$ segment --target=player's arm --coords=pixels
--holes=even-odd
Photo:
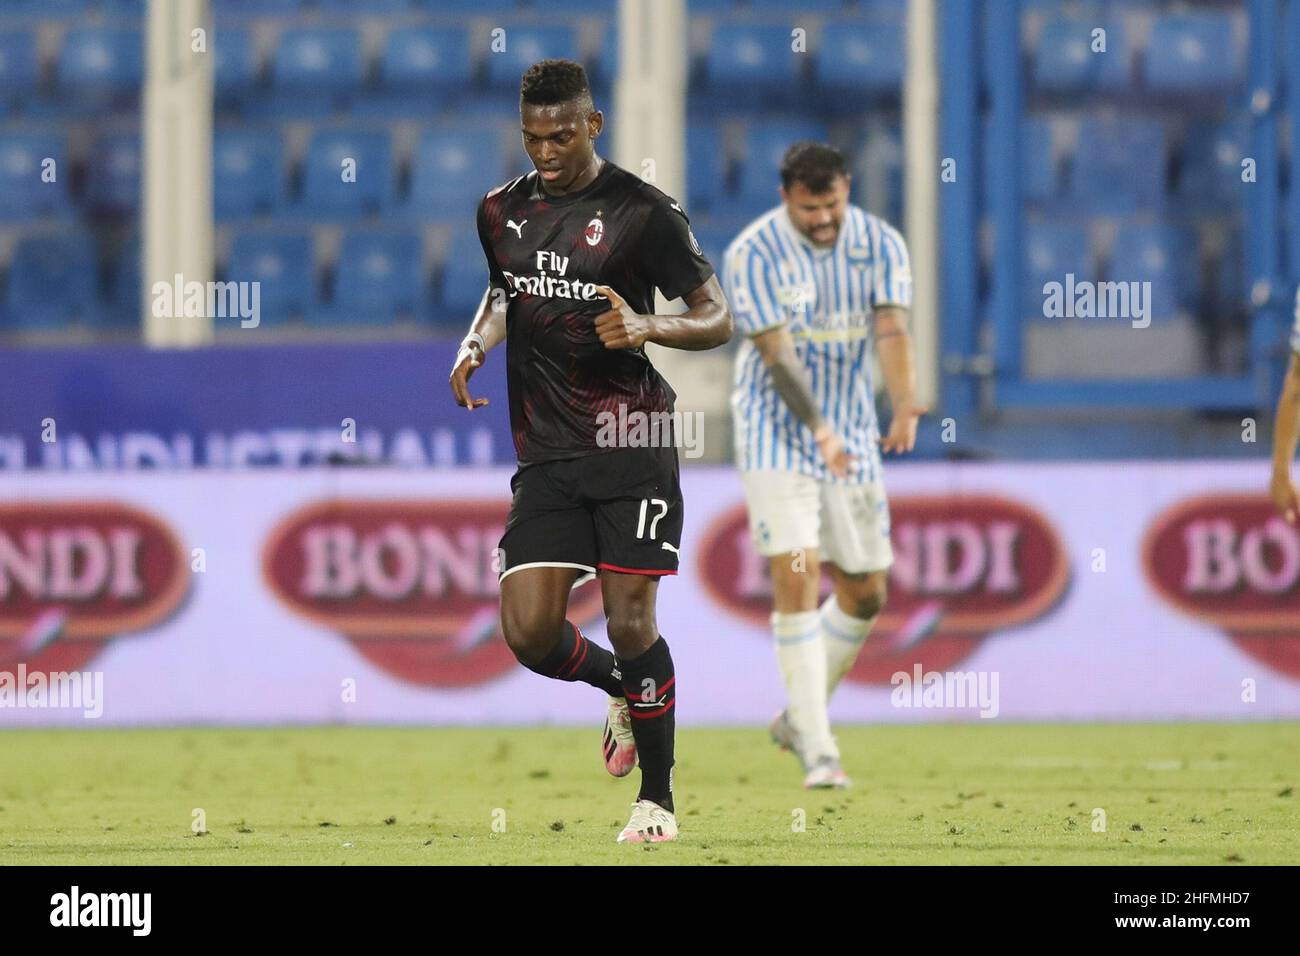
[[[682,297],[688,308],[684,313],[672,315],[640,315],[634,312],[616,291],[606,286],[596,286],[597,290],[610,301],[610,309],[596,318],[595,329],[606,348],[636,348],[648,341],[666,347],[687,350],[706,350],[725,344],[733,333],[733,320],[720,284],[715,276],[710,276],[704,283]]]
[[[1273,464],[1270,494],[1277,510],[1290,523],[1294,525],[1300,512],[1300,492],[1291,480],[1290,467],[1300,441],[1300,351],[1292,351],[1289,366],[1277,406],[1273,434]]]
[[[834,475],[847,477],[849,456],[841,438],[823,418],[812,390],[809,373],[795,350],[793,337],[783,324],[759,333],[751,338],[767,368],[774,387],[780,397],[800,421],[812,430],[820,452]]]
[[[488,398],[472,398],[468,389],[468,380],[475,370],[485,362],[487,352],[504,340],[506,335],[506,295],[503,289],[489,285],[482,299],[466,336],[462,342],[455,359],[449,381],[458,405],[471,410],[488,404]]]
[[[882,450],[901,453],[912,450],[915,444],[918,418],[927,411],[916,403],[916,378],[912,344],[908,328],[908,309],[897,305],[885,305],[874,308],[875,340],[882,373],[890,400],[892,412],[889,432],[881,441]]]
[[[489,281],[469,329],[458,350],[449,379],[451,389],[458,405],[469,410],[488,405],[488,398],[472,398],[468,388],[468,381],[475,370],[482,365],[488,352],[506,338],[506,319],[509,299],[505,278],[494,258],[485,225],[484,203],[492,196],[490,192],[479,204],[476,223],[481,244],[488,265]]]

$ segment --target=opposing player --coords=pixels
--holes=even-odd
[[[745,339],[737,355],[732,400],[736,449],[755,546],[768,560],[774,591],[773,631],[788,704],[770,728],[774,740],[801,759],[807,788],[848,787],[827,713],[828,698],[854,662],[886,599],[886,572],[892,561],[888,506],[882,479],[870,354],[873,339],[893,408],[890,429],[880,447],[899,453],[913,449],[921,408],[916,404],[914,365],[907,327],[911,288],[908,253],[900,235],[882,220],[849,203],[850,177],[842,154],[823,144],[797,143],[785,154],[780,172],[782,203],[750,224],[727,249],[724,268],[727,296]],[[835,590],[818,609],[821,561],[828,562]]]
[[[1300,441],[1300,289],[1297,289],[1294,324],[1290,341],[1291,349],[1288,369],[1276,410],[1273,440],[1273,465],[1270,494],[1277,511],[1293,526],[1300,518],[1300,491],[1291,479],[1290,468]]]
[[[603,123],[581,66],[568,60],[543,60],[526,71],[521,84],[522,143],[536,170],[489,191],[479,205],[477,226],[489,267],[489,287],[454,364],[450,383],[458,404],[471,410],[488,402],[468,392],[468,379],[493,347],[504,339],[512,430],[519,466],[511,482],[513,501],[502,541],[501,613],[504,638],[522,665],[548,678],[589,683],[609,695],[603,750],[607,770],[616,776],[628,775],[639,760],[642,776],[639,795],[618,842],[659,842],[677,837],[672,786],[675,724],[675,672],[668,645],[657,630],[655,609],[659,578],[676,573],[683,516],[677,453],[671,439],[654,448],[610,441],[609,418],[671,412],[676,394],[652,366],[643,348],[646,342],[693,351],[715,347],[729,340],[733,324],[720,284],[696,242],[680,205],[653,186],[595,154]],[[587,639],[565,616],[570,589],[598,576],[613,653]],[[688,310],[679,315],[653,315],[655,288],[670,300],[683,297]]]

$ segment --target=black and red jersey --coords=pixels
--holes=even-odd
[[[653,366],[643,349],[606,349],[594,329],[595,319],[609,308],[609,301],[594,290],[600,284],[616,290],[638,314],[653,314],[656,287],[671,301],[704,284],[714,272],[690,231],[688,219],[678,203],[653,186],[607,160],[594,181],[576,193],[556,197],[546,193],[535,171],[490,191],[479,204],[477,226],[490,271],[490,285],[508,295],[506,358],[512,431],[518,461],[525,463],[572,458],[613,450],[597,443],[601,412],[667,412],[672,411],[675,393]]]

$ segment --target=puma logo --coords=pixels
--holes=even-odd
[[[527,223],[527,218],[516,224],[512,218],[507,223],[507,227],[515,230],[518,238],[522,239],[522,228]]]

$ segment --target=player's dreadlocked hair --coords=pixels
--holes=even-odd
[[[561,59],[545,59],[534,64],[523,74],[520,90],[521,102],[533,105],[551,105],[579,101],[579,106],[589,113],[595,111],[586,71],[582,65],[573,61]]]
[[[783,157],[780,173],[782,184],[788,191],[795,182],[802,183],[812,194],[823,194],[831,189],[836,177],[849,174],[847,164],[842,153],[832,147],[820,143],[805,141],[793,144]]]

